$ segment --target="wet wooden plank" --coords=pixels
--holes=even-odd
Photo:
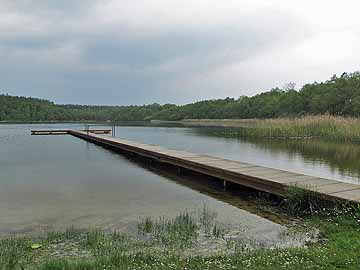
[[[246,172],[246,173],[254,177],[265,179],[280,183],[288,183],[292,181],[298,175],[294,173],[282,171],[278,171],[275,169],[263,169],[265,170],[261,170]]]
[[[219,158],[220,159],[215,160],[211,160],[205,161],[205,164],[208,166],[212,166],[221,169],[227,170],[244,168],[247,167],[248,169],[249,165],[248,165],[244,166],[239,162],[234,161],[230,161]],[[252,165],[250,165],[250,166],[254,166]]]
[[[283,179],[280,177],[283,180],[289,185],[304,186],[303,182],[310,182],[316,179],[317,178],[312,176],[300,174],[296,174],[296,175],[291,176],[291,178]]]
[[[322,178],[318,178],[304,175],[299,175],[299,177],[294,177],[294,181],[288,184],[304,188],[310,187],[317,186],[329,185],[339,183],[338,181],[331,180]]]
[[[269,168],[265,167],[257,166],[259,165],[255,165],[250,167],[249,166],[245,167],[243,167],[231,169],[231,171],[243,174],[243,173],[258,172],[266,170],[269,170]]]
[[[261,167],[264,169],[260,170],[256,170],[246,171],[250,174],[255,176],[264,177],[269,177],[274,176],[278,178],[288,178],[298,175],[295,173],[293,173],[279,170],[265,167]]]
[[[353,201],[360,202],[360,189],[354,189],[356,190],[352,190],[339,192],[328,194],[330,195],[337,198],[347,200]]]
[[[172,150],[166,150],[168,151],[164,151],[161,153],[177,158],[191,159],[195,159],[204,158],[204,156],[200,154],[197,154],[184,151]]]
[[[210,162],[214,162],[221,161],[221,159],[216,157],[202,156],[197,156],[199,157],[195,157],[187,158],[187,160],[192,162],[199,163],[206,165],[210,163]]]
[[[354,190],[359,189],[360,192],[360,186],[346,183],[342,183],[338,182],[338,183],[330,185],[316,186],[309,188],[312,190],[320,193],[327,194],[336,193]]]
[[[216,157],[220,160],[216,162],[212,162],[215,164],[213,165],[225,166],[223,165],[229,166],[233,166],[235,168],[243,167],[245,165],[251,165],[253,164],[248,164],[240,162],[241,161],[230,160],[219,157]]]

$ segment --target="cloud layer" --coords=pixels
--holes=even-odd
[[[13,94],[49,98],[59,103],[106,104],[139,104],[157,102],[185,103],[201,99],[254,94],[293,80],[299,85],[309,81],[326,79],[333,74],[360,69],[360,23],[356,14],[360,7],[357,1],[349,0],[346,5],[329,1],[303,1],[295,5],[281,0],[260,1],[230,0],[225,1],[205,0],[192,1],[188,0],[88,0],[78,1],[36,0],[0,0],[0,90]]]

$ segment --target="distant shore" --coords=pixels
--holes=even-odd
[[[2,120],[4,121],[0,121],[0,124],[33,124],[31,123],[38,124],[48,124],[65,123],[79,123],[77,124],[86,123],[99,123],[96,121],[87,120],[81,121],[14,121]]]
[[[146,126],[151,125],[160,126],[164,125],[169,126],[200,127],[204,127],[225,128],[219,133],[219,137],[222,134],[227,137],[244,137],[274,139],[319,139],[329,141],[350,143],[360,143],[360,118],[346,117],[326,115],[308,116],[294,118],[252,119],[186,119],[175,121],[160,120],[140,121],[119,121],[115,122],[107,121],[93,121],[89,120],[85,121],[23,121],[0,121],[0,124],[83,124],[106,125],[142,125]]]

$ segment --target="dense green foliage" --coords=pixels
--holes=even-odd
[[[156,104],[137,106],[94,106],[72,105],[57,105],[49,101],[30,98],[0,95],[0,121],[82,121],[86,120],[95,121],[136,121],[156,119],[163,120],[202,119],[208,118],[212,119],[259,118],[270,118],[288,116],[317,115],[327,113],[332,115],[351,116],[360,117],[360,71],[349,74],[344,73],[341,77],[334,76],[326,82],[306,84],[298,92],[291,87],[285,89],[275,88],[269,91],[251,97],[243,96],[237,99],[229,98],[214,100],[207,100],[180,106],[169,104],[162,105]]]
[[[0,121],[105,121],[112,120],[114,121],[143,120],[148,116],[166,108],[166,106],[161,106],[157,104],[142,106],[98,106],[76,105],[57,105],[51,102],[34,98],[9,96],[10,95],[0,95]]]

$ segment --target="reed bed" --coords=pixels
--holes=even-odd
[[[182,122],[185,124],[195,126],[212,126],[225,127],[222,135],[229,137],[235,137],[271,138],[300,139],[311,139],[316,138],[330,141],[345,142],[353,142],[360,143],[360,118],[355,118],[325,115],[321,115],[319,116],[307,116],[299,118],[287,118],[265,119],[229,119],[225,120],[209,119],[189,120]]]
[[[297,118],[289,119],[291,118],[268,119],[257,121],[255,125],[255,129],[268,129],[270,137],[274,137],[313,138],[317,138],[335,141],[354,142],[360,142],[360,118],[348,118],[336,116],[324,115],[320,116],[309,116],[301,118]]]

